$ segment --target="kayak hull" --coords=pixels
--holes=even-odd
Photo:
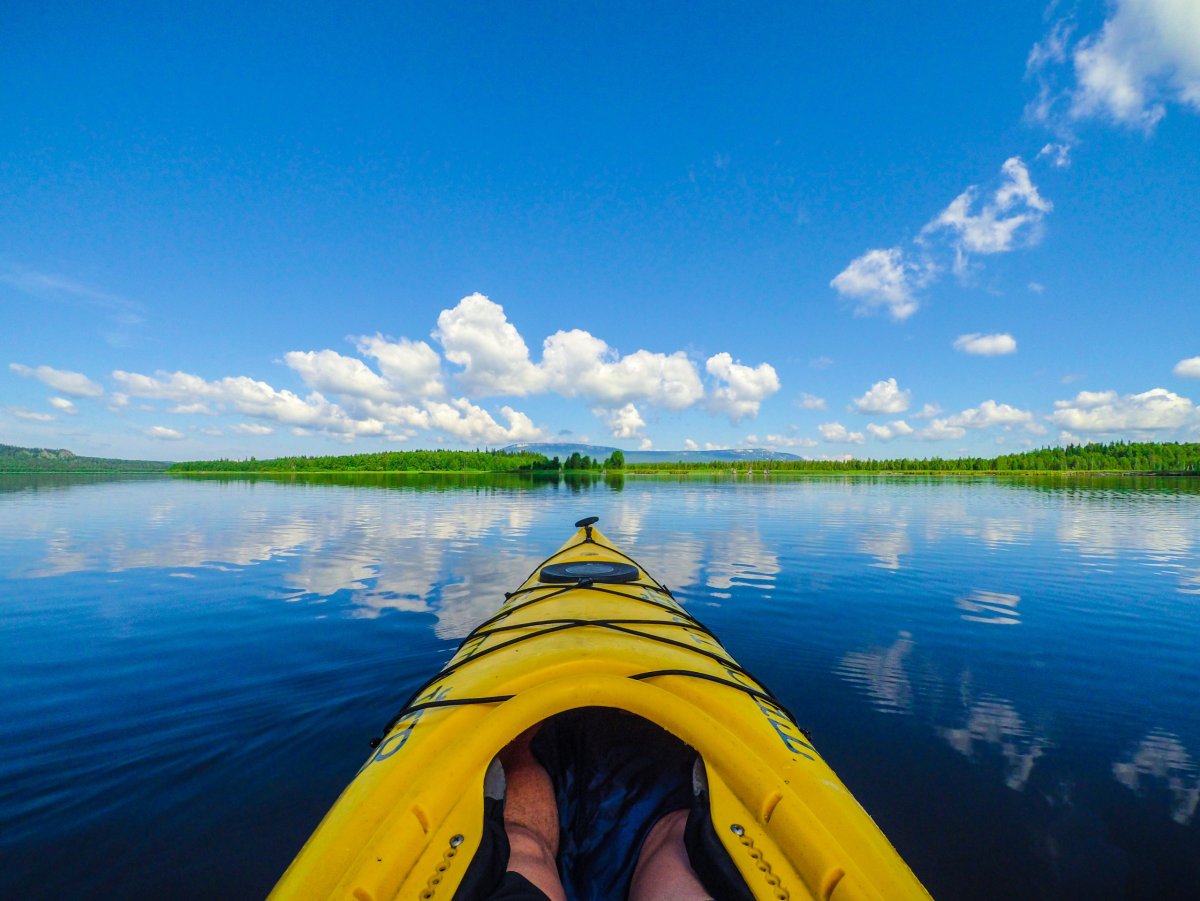
[[[614,708],[647,719],[697,751],[707,777],[712,822],[724,848],[755,898],[928,898],[923,887],[780,702],[730,657],[721,644],[642,568],[588,524],[567,541],[546,564],[633,564],[638,576],[629,582],[540,582],[541,567],[501,604],[496,614],[474,631],[438,675],[420,689],[397,717],[276,886],[273,898],[451,899],[483,837],[485,774],[497,751],[527,729],[558,714],[586,707]]]

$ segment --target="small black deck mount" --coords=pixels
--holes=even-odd
[[[592,526],[599,520],[599,516],[590,516],[579,520],[575,524],[575,528],[583,528],[586,530],[585,541],[592,541]]]
[[[628,563],[612,561],[576,561],[572,562],[551,564],[542,568],[539,575],[540,582],[554,584],[573,583],[583,585],[590,585],[596,583],[621,583],[635,581],[639,574],[638,568]]]

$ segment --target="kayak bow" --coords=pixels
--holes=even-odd
[[[612,708],[653,723],[699,757],[698,773],[718,855],[726,855],[752,899],[888,899],[928,897],[920,882],[824,760],[786,707],[727,653],[713,634],[684,610],[667,589],[599,532],[594,517],[579,521],[577,533],[504,600],[497,613],[475,628],[440,672],[413,694],[276,886],[273,898],[454,899],[474,858],[487,845],[485,775],[498,751],[531,726],[585,708]]]

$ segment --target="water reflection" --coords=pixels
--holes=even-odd
[[[1165,730],[1155,729],[1143,738],[1127,758],[1114,763],[1112,770],[1118,782],[1136,792],[1142,793],[1156,786],[1165,788],[1170,798],[1172,820],[1185,826],[1191,823],[1200,805],[1200,773],[1195,762],[1177,736]]]
[[[978,533],[981,540],[988,548],[997,548],[1027,542],[1035,535],[1035,524],[1029,520],[1023,520],[1011,517],[1004,518],[984,518],[980,524]]]
[[[963,714],[953,718],[962,725],[930,725],[951,748],[973,760],[983,760],[987,749],[998,750],[1003,761],[1005,785],[1021,792],[1028,783],[1035,764],[1049,745],[1046,738],[1030,729],[1011,701],[990,695],[976,699],[972,695],[972,677],[968,670],[958,678]],[[837,673],[866,693],[874,710],[891,714],[913,714],[919,700],[918,690],[925,694],[923,707],[936,712],[942,684],[936,673],[925,673],[915,681],[909,671],[915,660],[913,637],[907,632],[900,632],[896,640],[886,648],[877,647],[845,654],[837,668]]]
[[[1180,586],[1178,592],[1185,594],[1200,594],[1200,568],[1194,568],[1180,567],[1179,572]]]
[[[976,589],[968,595],[956,598],[956,606],[963,611],[962,619],[966,621],[989,624],[1014,625],[1020,622],[1017,606],[1020,601],[1020,596],[981,589]]]
[[[700,537],[684,535],[674,535],[656,540],[650,536],[638,546],[646,550],[639,552],[645,561],[653,560],[654,576],[667,586],[674,588],[683,588],[699,584],[706,554],[707,543]]]
[[[1197,593],[1197,570],[1187,565],[1195,559],[1200,547],[1195,521],[1196,510],[1193,498],[1186,495],[1161,497],[1113,496],[1107,492],[1075,499],[1063,509],[1055,535],[1061,546],[1075,549],[1085,564],[1104,572],[1112,572],[1112,565],[1123,559],[1133,559],[1139,564],[1177,578],[1177,591],[1186,594]]]
[[[355,480],[340,476],[305,480],[259,480],[203,479],[217,484],[217,493],[191,496],[185,505],[170,496],[159,498],[149,508],[123,494],[86,528],[68,528],[52,515],[26,523],[25,536],[37,542],[41,552],[26,555],[20,577],[40,579],[87,571],[114,573],[146,568],[167,568],[184,577],[204,569],[227,571],[274,562],[287,563],[279,577],[280,597],[290,602],[321,601],[341,595],[347,616],[370,619],[389,611],[433,613],[438,637],[459,638],[498,606],[503,591],[517,585],[563,536],[561,521],[550,540],[531,544],[523,540],[545,515],[528,491],[507,493],[503,503],[442,502],[438,493],[340,491]],[[677,588],[706,584],[718,598],[739,587],[769,588],[780,571],[778,558],[757,532],[741,529],[730,543],[717,534],[698,539],[687,533],[655,532],[643,541],[639,554],[654,562],[655,575]],[[616,495],[604,523],[615,540],[631,546],[639,543],[649,498],[645,495]],[[541,481],[537,488],[584,493],[613,488],[596,475],[585,474]],[[236,513],[227,512],[230,488],[242,491]],[[322,486],[319,498],[291,492],[314,484]],[[169,494],[175,483],[167,480],[162,487]],[[379,487],[398,487],[392,479]],[[470,482],[459,486],[470,493]]]
[[[191,497],[186,505],[170,495],[177,485],[165,481],[160,489],[168,494],[145,506],[145,492],[120,495],[97,507],[86,525],[66,526],[60,512],[43,508],[40,515],[24,519],[23,538],[34,542],[34,552],[24,555],[15,575],[28,579],[43,579],[86,571],[114,573],[163,567],[183,576],[205,569],[227,571],[274,562],[287,563],[280,575],[280,596],[289,601],[321,600],[345,593],[350,616],[373,617],[386,610],[436,613],[439,637],[457,637],[498,603],[503,590],[523,580],[538,560],[538,549],[478,551],[485,537],[500,533],[515,541],[527,533],[537,514],[525,495],[515,494],[508,504],[441,503],[437,494],[418,495],[422,503],[403,503],[405,496],[388,493],[328,493],[306,498],[277,485],[241,483],[236,512],[227,512],[227,486]]]
[[[840,675],[867,692],[877,710],[886,713],[911,713],[913,709],[913,688],[904,664],[913,651],[912,636],[903,630],[891,645],[885,648],[876,647],[863,651],[850,652],[844,656],[837,670]]]
[[[937,732],[952,748],[969,758],[976,759],[984,749],[991,747],[999,750],[1004,760],[1005,784],[1013,790],[1022,791],[1028,783],[1035,764],[1048,746],[1046,739],[1031,732],[1012,703],[1002,698],[985,697],[971,703],[967,711],[965,725],[955,728],[938,727]]]
[[[907,531],[903,526],[891,530],[875,532],[860,539],[858,546],[859,551],[875,558],[875,562],[870,566],[891,570],[899,570],[901,566],[901,555],[912,553],[912,547]]]
[[[768,548],[758,533],[739,529],[728,536],[719,547],[713,547],[707,568],[705,584],[716,593],[727,592],[735,587],[743,586],[764,590],[770,589],[780,571],[780,567],[776,553]]]

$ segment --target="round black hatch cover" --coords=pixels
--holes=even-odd
[[[633,581],[638,577],[639,571],[636,567],[626,563],[601,561],[578,561],[566,563],[558,563],[545,566],[540,573],[540,581],[547,583],[572,583],[587,580],[603,583],[619,583]]]

